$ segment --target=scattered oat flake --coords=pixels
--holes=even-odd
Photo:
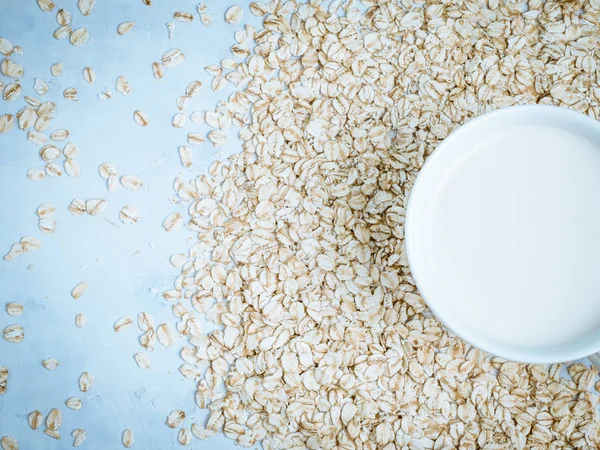
[[[11,42],[7,39],[3,37],[0,37],[0,53],[5,56],[10,56],[13,52],[14,48]]]
[[[56,432],[58,431],[62,424],[62,414],[59,408],[53,408],[49,413],[46,419],[45,423],[48,430]],[[60,437],[56,437],[57,440]]]
[[[235,24],[239,23],[242,18],[243,14],[243,11],[241,7],[237,5],[233,5],[235,6],[232,6],[226,11],[225,16],[225,21],[230,24]]]
[[[205,140],[204,136],[200,133],[195,133],[193,132],[188,134],[187,139],[189,145],[199,145],[205,142]]]
[[[170,324],[162,324],[157,327],[157,333],[156,331],[158,341],[165,347],[170,347],[175,344],[178,338],[177,332],[172,328]]]
[[[53,0],[37,0],[37,3],[41,10],[45,12],[49,12],[53,10],[55,8],[55,4]]]
[[[148,125],[149,121],[149,119],[148,114],[142,111],[138,110],[137,109],[134,113],[134,119],[139,125],[144,127]]]
[[[178,442],[182,445],[184,446],[191,445],[192,441],[192,435],[190,429],[186,428],[181,428],[178,433]]]
[[[172,123],[173,127],[178,128],[182,128],[185,126],[186,118],[184,114],[182,113],[178,113],[176,114],[175,114],[172,120]]]
[[[86,371],[87,372],[83,372],[79,379],[79,389],[83,392],[87,392],[90,388],[92,385],[94,381],[94,376],[90,374],[90,373]]]
[[[42,364],[46,369],[50,371],[54,370],[58,367],[59,363],[58,359],[54,358],[47,358],[42,361]]]
[[[7,368],[4,366],[0,365],[0,395],[4,395],[6,393],[8,381],[9,372]]]
[[[122,438],[122,442],[124,447],[126,448],[130,448],[134,443],[134,435],[133,430],[129,429],[126,429],[123,433]]]
[[[99,100],[106,100],[111,98],[112,96],[112,92],[109,88],[105,88],[102,92],[100,92],[97,96]]]
[[[63,70],[64,66],[64,64],[62,63],[56,63],[51,66],[51,75],[56,78],[60,76]]]
[[[83,404],[81,399],[75,397],[71,397],[65,401],[66,406],[71,409],[74,410],[79,410],[82,408]]]
[[[86,204],[84,200],[77,198],[75,198],[71,203],[68,208],[71,213],[75,216],[80,216],[86,212]]]
[[[119,186],[119,183],[118,176],[114,175],[111,175],[107,180],[107,189],[111,192],[113,192],[117,190]]]
[[[55,39],[60,40],[64,39],[72,35],[72,27],[69,25],[64,25],[66,26],[61,26],[54,31],[53,36]]]
[[[91,14],[92,10],[95,6],[96,0],[78,0],[78,7],[82,15],[87,16]]]
[[[64,163],[64,167],[65,171],[69,176],[73,177],[77,177],[80,175],[81,171],[80,165],[78,162],[71,159],[66,159]]]
[[[24,306],[20,303],[14,302],[8,302],[6,306],[6,311],[8,315],[13,316],[18,316],[22,315],[24,310]]]
[[[0,446],[1,446],[3,450],[19,450],[19,446],[18,442],[15,437],[9,436],[5,436],[0,439]]]
[[[75,323],[78,328],[80,328],[84,327],[87,323],[87,318],[85,314],[81,313],[80,313],[76,315],[75,319]]]
[[[111,176],[117,175],[119,173],[113,163],[103,162],[99,167],[99,173],[102,178],[106,180]]]
[[[127,22],[124,22],[118,25],[117,31],[119,35],[124,35],[130,31],[136,26],[135,22],[131,21]]]
[[[55,208],[53,205],[49,204],[41,204],[37,209],[36,211],[36,215],[41,219],[48,218],[53,216],[55,212]]]
[[[36,430],[41,424],[43,420],[43,416],[41,412],[42,411],[37,410],[35,411],[34,411],[28,415],[28,422],[31,429]]]
[[[37,94],[41,96],[46,95],[49,89],[49,88],[47,83],[43,80],[39,78],[35,78],[33,87]]]
[[[164,75],[164,72],[162,66],[157,62],[153,62],[152,64],[153,76],[157,79],[162,79]]]
[[[96,216],[102,214],[106,208],[107,204],[107,201],[103,199],[93,199],[86,201],[86,212],[92,216]]]
[[[219,147],[225,144],[227,137],[223,132],[215,130],[212,131],[208,133],[208,138],[215,147]]]
[[[126,205],[128,206],[123,207],[119,213],[119,219],[125,224],[134,224],[138,222],[140,216],[140,212],[139,208],[130,205]]]
[[[59,9],[56,16],[56,20],[59,25],[64,26],[68,25],[71,23],[72,17],[70,13],[67,10],[63,9]]]
[[[7,132],[13,127],[14,123],[14,118],[12,114],[4,114],[0,116],[0,133],[5,133]]]
[[[44,234],[51,234],[55,232],[56,228],[56,222],[51,219],[40,219],[38,222],[38,227],[40,231]]]
[[[90,67],[85,67],[82,72],[84,80],[89,84],[90,84],[94,83],[96,79],[96,75],[94,70]]]
[[[210,26],[213,22],[214,18],[212,15],[206,14],[200,14],[200,19],[201,23],[205,26]]]
[[[73,446],[74,447],[78,447],[86,440],[87,436],[85,430],[79,428],[74,430],[71,434],[74,439]]]
[[[145,332],[151,329],[155,329],[154,328],[155,325],[154,320],[150,314],[145,312],[140,312],[138,315],[137,319],[140,330]]]
[[[6,86],[3,93],[3,99],[6,101],[14,101],[18,99],[22,91],[21,85],[17,83],[13,83],[6,85]],[[39,116],[39,111],[38,114]]]
[[[24,236],[19,243],[13,244],[9,252],[4,256],[4,260],[9,261],[14,260],[16,257],[28,252],[38,250],[41,246],[41,241],[33,237],[29,236]]]
[[[41,158],[46,162],[51,162],[55,160],[60,156],[62,152],[56,147],[52,145],[47,145],[41,148],[39,153]]]
[[[191,167],[192,163],[192,152],[189,146],[180,146],[179,149],[179,153],[182,165],[187,168]]]
[[[178,212],[173,212],[168,215],[164,220],[162,225],[164,229],[168,232],[173,231],[180,228],[183,223],[183,217]]]
[[[171,428],[176,428],[182,425],[183,422],[186,416],[185,412],[181,410],[173,410],[168,416],[166,422],[167,426]]]
[[[117,78],[116,85],[116,91],[124,95],[129,95],[131,92],[131,88],[129,83],[125,76],[120,76]]]
[[[173,39],[175,30],[175,22],[167,22],[166,24],[168,36],[169,39]]]
[[[194,17],[192,13],[188,12],[185,12],[179,11],[174,13],[173,18],[178,21],[180,22],[184,22],[189,23],[193,21]]]
[[[66,88],[63,92],[63,96],[66,100],[77,101],[77,91],[76,89],[71,87],[72,88]]]
[[[36,145],[42,145],[47,142],[48,139],[47,136],[42,133],[35,131],[28,131],[27,136],[28,140]]]
[[[125,318],[118,319],[114,325],[114,329],[117,333],[121,331],[132,324],[133,323],[131,319],[129,318],[123,317]]]
[[[70,38],[70,42],[73,46],[78,47],[85,44],[88,41],[89,37],[89,33],[87,29],[83,28],[78,28],[71,33]]]
[[[148,354],[146,353],[137,353],[133,356],[139,368],[143,369],[147,369],[150,368],[150,358]]]
[[[69,134],[68,130],[64,129],[58,129],[53,131],[50,135],[50,139],[54,141],[62,141],[68,138]]]
[[[64,156],[68,159],[72,159],[79,155],[79,151],[76,145],[72,142],[68,142],[65,146],[63,150],[63,152]]]
[[[18,324],[13,324],[8,326],[4,329],[3,334],[5,340],[11,343],[21,343],[24,338],[24,330],[22,326]]]
[[[202,82],[198,81],[191,81],[186,88],[185,95],[188,97],[193,97],[199,94],[200,91],[202,86]]]
[[[120,181],[123,186],[127,189],[131,191],[139,191],[143,187],[143,183],[142,179],[138,176],[133,174],[126,174],[121,177]]]
[[[179,49],[175,48],[164,53],[161,59],[162,65],[166,67],[174,67],[179,65],[184,62],[185,58],[184,54]]]
[[[27,178],[33,181],[39,181],[45,178],[47,173],[43,170],[37,169],[28,169],[27,174]]]
[[[78,299],[84,294],[88,287],[87,281],[83,281],[76,285],[72,290],[71,295],[74,299]]]
[[[19,78],[23,77],[24,73],[24,69],[22,65],[11,60],[7,58],[0,63],[0,72],[4,75],[13,78]]]

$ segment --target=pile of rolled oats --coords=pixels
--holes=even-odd
[[[206,425],[191,424],[191,434],[202,439],[220,431],[246,448],[261,442],[265,449],[289,448],[531,449],[599,448],[600,440],[596,371],[578,363],[568,366],[569,378],[560,377],[560,364],[549,367],[508,362],[485,354],[450,334],[429,312],[410,275],[403,244],[406,201],[418,171],[437,144],[457,126],[485,111],[515,104],[537,103],[561,105],[598,118],[600,93],[597,70],[600,17],[600,1],[487,0],[428,1],[335,1],[328,9],[317,0],[303,2],[275,0],[267,4],[251,3],[250,12],[264,17],[264,28],[236,33],[235,59],[206,69],[220,80],[212,89],[228,81],[241,88],[204,117],[213,128],[239,127],[244,151],[210,167],[210,173],[188,181],[178,178],[174,186],[181,201],[189,204],[187,226],[199,238],[187,255],[175,255],[171,261],[182,272],[164,298],[173,301],[178,331],[190,340],[182,351],[182,374],[197,381],[196,403],[211,412]],[[170,414],[167,425],[180,428],[180,442],[189,442],[182,410],[176,424]],[[220,327],[206,334],[197,328],[196,312]],[[143,344],[152,341],[155,329],[145,326]],[[168,230],[176,223],[174,214],[165,223]],[[229,9],[229,18],[241,15]]]

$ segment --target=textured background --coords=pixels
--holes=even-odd
[[[57,114],[46,134],[57,128],[69,129],[69,139],[79,147],[82,173],[79,178],[62,177],[33,182],[25,177],[28,168],[44,168],[37,148],[17,126],[0,137],[0,251],[3,255],[26,234],[42,239],[42,248],[10,262],[0,261],[0,329],[14,322],[24,325],[25,340],[15,345],[0,338],[0,364],[10,369],[7,393],[0,397],[0,436],[13,435],[24,449],[71,448],[71,430],[83,427],[89,436],[82,448],[121,448],[121,432],[128,427],[135,431],[135,448],[178,448],[177,431],[165,427],[166,415],[176,407],[187,411],[186,426],[206,416],[193,403],[194,382],[180,375],[178,349],[185,341],[167,350],[157,343],[149,370],[138,369],[132,354],[144,350],[138,343],[140,332],[136,325],[116,334],[111,327],[118,318],[127,316],[135,320],[138,311],[149,311],[158,323],[175,321],[169,304],[149,289],[168,290],[180,271],[169,264],[169,255],[186,251],[194,234],[184,229],[167,234],[160,225],[167,214],[179,208],[169,202],[174,178],[181,173],[187,178],[206,171],[215,150],[209,142],[194,148],[194,163],[191,169],[182,168],[177,151],[189,131],[207,131],[206,127],[188,122],[184,130],[171,127],[171,118],[177,111],[175,101],[192,79],[204,82],[201,94],[190,101],[185,113],[208,110],[232,91],[230,85],[217,93],[210,91],[211,78],[202,68],[231,56],[229,49],[235,42],[232,34],[247,22],[259,26],[260,20],[249,13],[247,0],[235,2],[244,7],[244,17],[238,25],[225,24],[224,13],[234,2],[205,1],[215,19],[211,27],[202,26],[196,13],[196,1],[155,0],[151,8],[140,1],[99,0],[90,17],[81,16],[75,0],[57,0],[54,12],[42,12],[34,0],[1,0],[0,5],[0,35],[23,48],[24,54],[10,57],[25,67],[22,96],[15,102],[0,101],[0,114],[15,113],[25,105],[23,95],[37,96],[32,88],[35,76],[48,81],[51,91],[42,99],[57,103]],[[141,191],[108,191],[96,168],[105,161],[115,164],[121,174],[138,173],[146,183]],[[53,38],[56,11],[61,8],[71,11],[73,28],[84,27],[90,31],[90,41],[79,49]],[[56,406],[63,412],[62,439],[58,442],[43,434],[43,425],[35,432],[28,427],[26,415],[37,409],[46,414]],[[66,208],[74,197],[108,199],[108,206],[102,217],[72,216]],[[187,57],[181,66],[166,69],[163,80],[154,80],[150,64],[172,47],[180,48]],[[37,227],[36,208],[43,203],[55,204],[56,234],[42,235]],[[176,23],[174,39],[169,41],[166,26],[175,11],[195,12],[196,18],[192,24]],[[118,218],[118,211],[127,204],[141,208],[141,217],[137,225],[123,225]],[[192,448],[234,448],[233,442],[219,436],[204,442],[195,439]],[[97,377],[89,392],[79,392],[77,381],[81,373],[87,370]],[[11,300],[25,304],[24,316],[8,317],[3,306]],[[134,92],[126,97],[115,91],[116,77],[126,75]],[[150,125],[142,129],[133,121],[133,111],[138,108],[150,114]],[[71,288],[84,279],[90,287],[79,301],[70,297]],[[225,156],[240,149],[234,131],[230,130],[228,142],[221,152]],[[133,20],[137,26],[125,36],[116,35],[117,24]],[[96,71],[97,81],[90,86],[83,80],[82,69],[88,65]],[[84,407],[74,412],[63,404],[71,396],[83,398]],[[57,357],[61,363],[55,371],[47,371],[40,363],[46,357]],[[69,86],[78,89],[78,102],[63,100],[62,91]],[[63,61],[64,73],[56,80],[50,75],[50,65]],[[75,314],[86,313],[89,323],[82,329],[75,326]],[[96,97],[106,86],[113,91],[113,98],[102,102]]]

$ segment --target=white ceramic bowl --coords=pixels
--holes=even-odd
[[[469,121],[449,135],[427,160],[416,181],[409,199],[405,228],[406,251],[415,282],[432,312],[453,332],[476,347],[503,358],[530,363],[550,363],[589,357],[594,362],[600,361],[592,355],[600,350],[600,123],[586,116],[559,107],[533,105],[506,108],[489,113]]]

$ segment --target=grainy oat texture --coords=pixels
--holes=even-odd
[[[43,58],[43,68],[30,67],[33,49],[11,35],[0,38],[0,159],[25,154],[28,159],[0,161],[0,184],[9,199],[28,213],[22,229],[10,228],[18,210],[0,207],[5,267],[29,274],[6,296],[0,353],[0,393],[4,406],[26,385],[27,403],[1,412],[24,427],[13,432],[0,420],[2,447],[41,441],[53,448],[154,448],[153,431],[160,428],[174,447],[213,448],[211,437],[221,432],[241,447],[273,449],[547,450],[600,448],[599,381],[596,371],[581,363],[546,366],[508,362],[474,349],[447,331],[428,310],[411,277],[404,249],[405,205],[416,175],[437,144],[460,124],[487,111],[516,104],[555,104],[598,118],[600,109],[599,54],[600,1],[410,0],[219,2],[184,5],[138,0],[123,8],[110,2],[36,0],[32,31],[55,49]],[[228,41],[190,38],[197,31],[227,30]],[[32,365],[20,364],[24,350],[44,347]],[[152,266],[143,264],[158,257],[154,245],[171,253]],[[60,293],[44,291],[50,279],[58,281]],[[100,61],[99,54],[121,55],[119,61]],[[19,175],[29,187],[12,187]],[[147,49],[137,44],[158,35]],[[2,145],[18,135],[21,145]],[[164,190],[176,175],[173,194]],[[45,266],[34,259],[47,251]],[[96,20],[111,9],[110,20]],[[169,382],[154,384],[161,375]]]
[[[429,313],[411,278],[403,245],[403,227],[407,196],[419,170],[438,142],[465,120],[498,107],[530,103],[556,104],[599,118],[595,49],[600,6],[597,2],[517,2],[468,2],[408,4],[364,0],[365,13],[348,1],[342,13],[320,7],[317,2],[253,3],[251,13],[264,16],[264,29],[248,32],[257,44],[252,51],[243,40],[231,52],[246,61],[229,71],[215,70],[214,90],[227,81],[244,88],[205,116],[214,128],[240,127],[243,151],[188,182],[178,178],[174,188],[188,207],[187,227],[198,234],[199,243],[212,251],[208,260],[193,247],[179,277],[165,298],[186,302],[221,328],[206,335],[189,324],[196,314],[184,306],[174,307],[178,329],[190,342],[182,353],[181,373],[197,381],[196,403],[210,411],[205,435],[221,432],[248,448],[262,441],[263,449],[296,448],[462,448],[597,448],[600,444],[598,396],[590,390],[597,373],[581,364],[569,366],[570,379],[559,377],[559,366],[524,365],[491,357],[454,337]],[[207,135],[215,147],[223,144],[227,136],[215,129]],[[169,231],[176,222],[170,215],[162,225]],[[219,126],[218,117],[228,117],[227,126]],[[184,428],[177,438],[188,442]]]

